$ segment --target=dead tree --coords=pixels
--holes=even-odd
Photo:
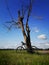
[[[22,30],[23,35],[25,43],[26,43],[27,49],[28,52],[32,53],[33,51],[31,44],[30,35],[30,31],[28,23],[30,14],[32,9],[32,0],[30,0],[30,3],[28,9],[27,16],[26,25],[25,26],[26,26],[24,30],[24,22],[23,24],[24,15],[24,10],[22,8],[22,17],[21,14],[20,9],[18,12],[18,21],[20,26]],[[26,31],[26,32],[25,33],[25,31]]]
[[[23,35],[25,43],[26,43],[27,49],[28,52],[32,53],[33,51],[31,44],[30,35],[30,29],[28,24],[29,18],[31,13],[33,0],[30,0],[29,5],[27,9],[27,15],[26,24],[24,26],[24,21],[23,23],[24,19],[26,10],[23,8],[23,7],[22,5],[22,10],[19,10],[18,13],[18,22],[14,21],[14,20],[10,23],[10,22],[8,23],[12,24],[10,27],[10,28],[14,25],[15,26],[19,26],[17,27],[21,28]]]

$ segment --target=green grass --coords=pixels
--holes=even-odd
[[[40,54],[34,54],[36,53],[32,54],[29,54],[25,51],[23,51],[19,52],[21,51],[16,52],[16,50],[0,50],[0,65],[49,65],[49,55],[47,54],[42,55],[44,54],[42,54],[38,55]]]

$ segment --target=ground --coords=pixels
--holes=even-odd
[[[0,50],[0,65],[49,65],[49,54],[48,53],[46,54],[41,53],[42,52],[44,51],[40,51],[38,49],[38,52],[40,52],[40,54],[36,53],[32,54],[27,53],[25,50],[21,51],[17,51],[16,53],[16,50]],[[46,52],[45,50],[44,52]],[[47,53],[48,52],[49,52],[48,50]]]

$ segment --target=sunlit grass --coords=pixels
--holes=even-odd
[[[47,54],[43,55],[43,54],[40,55],[35,53],[33,54],[29,54],[25,51],[20,51],[22,52],[18,51],[20,52],[16,52],[16,50],[0,50],[0,65],[49,65],[49,55]]]

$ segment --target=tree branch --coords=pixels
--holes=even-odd
[[[21,15],[20,17],[20,10],[18,13],[18,20],[20,24],[22,31],[24,37],[25,43],[26,41],[26,35],[24,27],[23,20],[24,19]]]

